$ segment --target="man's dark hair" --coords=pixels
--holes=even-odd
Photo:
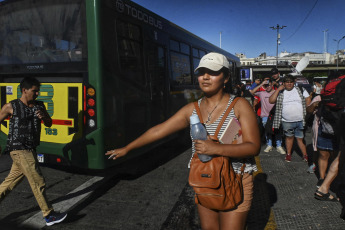
[[[286,75],[283,80],[283,82],[290,81],[295,81],[296,78],[292,75]]]
[[[21,91],[24,89],[30,89],[34,86],[40,87],[40,83],[36,78],[29,76],[22,79],[22,81],[20,83],[20,87]]]
[[[279,72],[277,68],[273,67],[275,68],[272,68],[270,72],[272,76],[273,75],[278,74],[278,72]]]

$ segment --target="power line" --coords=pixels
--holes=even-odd
[[[288,40],[293,36],[296,34],[296,33],[302,26],[311,13],[315,7],[318,1],[319,0],[316,0],[315,4],[313,6],[304,19],[292,35],[291,35],[285,40],[284,41],[284,42]]]

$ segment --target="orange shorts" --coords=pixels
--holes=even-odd
[[[250,210],[251,205],[253,197],[253,176],[252,174],[244,173],[242,180],[243,186],[243,202],[235,209],[230,211],[235,212],[245,212]]]

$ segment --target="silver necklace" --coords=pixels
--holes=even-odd
[[[212,116],[212,114],[218,106],[220,103],[224,95],[224,93],[221,98],[217,104],[216,105],[211,112],[209,112],[206,110],[208,114],[208,117],[205,123],[205,124],[209,124],[211,120]]]

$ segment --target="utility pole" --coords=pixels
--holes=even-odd
[[[327,47],[327,45],[328,41],[327,43],[328,38],[327,40],[328,37],[327,36],[328,32],[327,34],[328,30],[329,29],[327,29],[323,31],[324,33],[324,53],[327,53],[328,52]]]
[[[337,41],[337,48],[336,52],[337,56],[337,70],[338,72],[338,68],[339,56],[339,51],[338,53],[339,47],[339,43],[343,38],[344,40],[345,36],[342,37],[342,38],[338,40],[334,39],[332,40]]]
[[[273,26],[269,28],[272,28],[273,30],[277,30],[277,41],[276,56],[276,68],[278,65],[278,45],[280,45],[280,38],[279,29],[282,29],[287,26],[279,26],[279,25],[278,23],[276,27]]]
[[[222,31],[220,31],[220,49],[221,47],[221,41]]]

